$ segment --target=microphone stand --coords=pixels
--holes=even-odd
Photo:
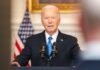
[[[53,43],[52,52],[52,58],[55,58],[58,52],[57,50],[56,43],[56,42]]]
[[[43,45],[40,50],[41,59],[42,58],[46,57],[45,56],[45,46]]]
[[[50,66],[50,63],[52,59],[56,57],[57,53],[58,53],[56,45],[56,42],[54,42],[52,47],[52,51],[51,55],[48,59],[48,66]]]
[[[46,57],[46,48],[44,44],[42,46],[40,50],[40,55],[42,59],[46,59],[48,67],[49,65],[50,67],[50,63],[52,59],[56,57],[57,53],[58,53],[56,45],[56,42],[54,42],[52,47],[52,51],[50,57]]]

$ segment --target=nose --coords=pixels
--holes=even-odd
[[[52,23],[52,19],[50,17],[48,20],[48,23],[52,24],[50,23]]]

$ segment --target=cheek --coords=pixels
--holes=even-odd
[[[57,27],[58,27],[60,23],[57,21],[56,21],[54,25]]]
[[[47,22],[43,20],[42,21],[42,25],[45,26],[46,26],[46,24]]]
[[[57,27],[60,23],[60,19],[56,19],[54,22]]]

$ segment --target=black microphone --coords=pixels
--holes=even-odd
[[[53,58],[56,57],[57,53],[58,53],[57,49],[56,42],[54,42],[52,48],[52,56]]]
[[[40,54],[41,58],[44,58],[46,53],[45,54],[46,51],[45,44],[43,43],[40,49]]]

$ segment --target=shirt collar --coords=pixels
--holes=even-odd
[[[53,38],[52,43],[55,42],[56,42],[56,41],[58,34],[58,29],[51,37]],[[48,37],[50,37],[50,36],[45,30],[46,42],[48,41]]]

